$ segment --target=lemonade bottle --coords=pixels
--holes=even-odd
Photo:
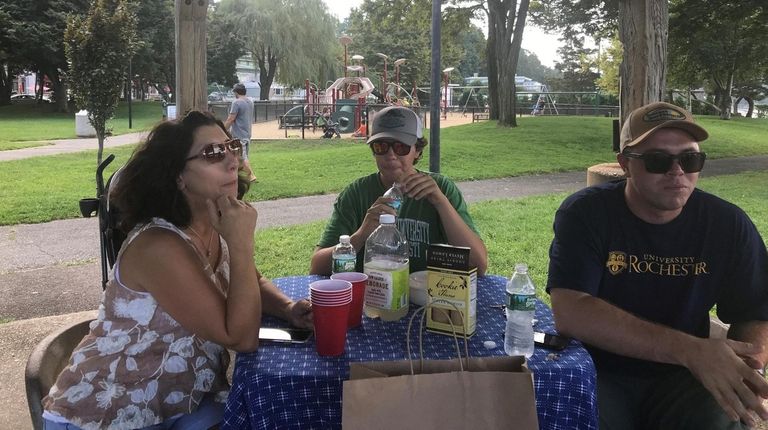
[[[364,272],[368,277],[365,294],[364,311],[365,315],[372,318],[378,317],[385,321],[391,321],[398,320],[407,314],[409,303],[409,288],[408,284],[409,270],[409,249],[407,241],[395,225],[395,216],[390,214],[381,214],[380,219],[380,225],[368,238],[365,245]]]

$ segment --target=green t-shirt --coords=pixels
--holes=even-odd
[[[351,235],[360,227],[367,212],[375,200],[387,192],[379,178],[378,172],[356,180],[346,187],[339,195],[334,205],[334,210],[327,224],[318,246],[323,248],[336,245],[340,235]],[[399,230],[405,235],[410,247],[409,259],[411,272],[425,270],[427,245],[433,243],[447,243],[447,236],[437,211],[426,199],[416,200],[405,196],[397,222]],[[429,173],[444,194],[470,229],[479,235],[468,210],[467,205],[460,191],[453,182],[440,174]],[[363,272],[364,249],[358,249],[356,271]]]

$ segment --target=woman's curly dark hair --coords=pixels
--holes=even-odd
[[[189,151],[193,143],[195,131],[200,127],[212,125],[218,126],[230,137],[222,122],[209,113],[200,111],[191,111],[182,119],[163,122],[154,127],[144,142],[135,150],[127,164],[119,171],[117,183],[111,201],[119,208],[120,228],[126,233],[139,224],[148,222],[152,217],[160,217],[181,228],[187,227],[191,220],[191,210],[185,196],[178,187],[177,180],[185,167]],[[248,189],[249,183],[243,175],[238,175],[238,199],[242,197]]]

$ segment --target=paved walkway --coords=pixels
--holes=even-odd
[[[100,299],[100,280],[98,230],[96,219],[72,219],[39,224],[0,227],[0,315],[18,320],[0,325],[0,397],[0,428],[24,429],[31,428],[24,389],[23,374],[27,356],[36,343],[52,330],[83,315],[92,315]],[[574,191],[584,186],[586,181],[586,172],[562,173],[457,183],[469,203],[500,198],[515,198],[532,195]],[[260,202],[254,204],[259,212],[259,228],[294,225],[328,218],[336,195],[322,195]],[[752,170],[768,170],[768,156],[750,157],[708,161],[702,177]],[[124,139],[136,141],[138,135]],[[31,151],[32,149],[5,152]]]

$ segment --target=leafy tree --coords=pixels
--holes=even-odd
[[[751,99],[750,95],[757,95],[762,92],[759,83],[768,73],[768,39],[766,35],[766,24],[768,20],[768,6],[762,0],[747,0],[739,1],[715,0],[704,2],[673,0],[670,7],[670,45],[673,79],[674,83],[697,87],[693,81],[704,82],[714,91],[715,101],[722,119],[730,119],[734,88],[740,88],[743,92],[738,95]]]
[[[561,72],[561,77],[551,80],[553,89],[557,91],[571,91],[578,92],[595,91],[595,82],[600,75],[593,70],[597,67],[593,60],[596,55],[596,50],[589,48],[585,48],[581,38],[575,38],[566,41],[565,45],[558,49],[561,59],[561,61],[555,63],[555,68]]]
[[[667,25],[668,19],[667,0],[540,0],[535,3],[531,13],[537,25],[548,30],[562,30],[564,40],[568,41],[585,34],[600,39],[606,39],[617,32],[623,47],[621,71],[621,87],[624,91],[621,98],[622,113],[626,114],[631,110],[645,103],[662,99],[666,80],[667,58]]]
[[[399,58],[404,58],[408,61],[400,67],[400,82],[402,87],[407,88],[411,85],[422,85],[430,82],[431,58],[431,0],[364,0],[360,7],[352,10],[349,19],[348,34],[354,39],[350,47],[357,53],[364,56],[369,67],[381,75],[384,68],[384,60],[374,54],[383,53],[388,56],[388,81],[394,81],[393,61]],[[457,67],[462,74],[474,72],[469,65],[462,66],[464,60],[473,61],[467,57],[465,42],[471,43],[472,38],[477,39],[476,31],[470,23],[471,11],[457,8],[444,8],[441,19],[441,68]],[[373,78],[375,84],[379,80]]]
[[[0,105],[5,105],[10,104],[10,99],[12,88],[13,75],[19,70],[19,65],[18,50],[13,48],[24,42],[20,38],[23,33],[18,21],[15,20],[11,10],[19,7],[14,3],[7,3],[3,0],[0,3]]]
[[[546,83],[550,80],[557,76],[558,73],[553,69],[543,65],[540,61],[536,54],[525,49],[521,49],[516,72],[517,75],[528,77],[542,83]]]
[[[132,71],[138,78],[140,93],[145,94],[149,86],[153,87],[162,95],[165,100],[171,101],[175,93],[174,89],[175,83],[175,41],[174,2],[166,0],[142,0],[134,3],[136,12],[137,28],[136,53],[132,59]]]
[[[86,17],[74,16],[69,18],[64,36],[67,60],[70,64],[69,77],[77,106],[88,111],[88,119],[95,129],[98,140],[97,166],[102,161],[103,145],[106,134],[106,121],[114,115],[125,75],[128,61],[135,52],[136,32],[136,17],[127,0],[94,0]]]
[[[488,26],[488,41],[487,45],[489,88],[489,97],[490,119],[498,119],[498,125],[502,126],[513,127],[517,126],[515,113],[517,101],[515,82],[515,74],[520,53],[523,34],[529,6],[529,0],[514,1],[510,0],[487,0]]]
[[[20,2],[17,11],[20,15],[15,17],[23,23],[23,42],[19,48],[19,54],[23,59],[23,66],[37,72],[40,79],[44,75],[50,80],[53,90],[53,98],[56,105],[56,110],[63,112],[68,111],[67,100],[67,91],[63,74],[67,69],[67,62],[64,50],[63,36],[67,23],[67,17],[72,14],[82,13],[88,9],[88,0],[39,0],[37,1]]]
[[[226,14],[215,4],[212,11],[209,11],[208,17],[207,74],[209,82],[216,82],[229,88],[238,82],[236,71],[236,61],[246,52],[245,43],[245,34],[238,34],[236,19]]]
[[[271,86],[275,79],[293,85],[301,85],[305,79],[317,81],[329,76],[332,70],[333,59],[338,51],[339,45],[334,33],[337,20],[328,14],[325,4],[320,0],[223,0],[220,5],[221,11],[233,19],[238,32],[244,36],[246,48],[252,55],[259,68],[260,90],[260,99],[264,100],[268,99]]]
[[[478,76],[487,76],[487,61],[485,49],[486,39],[481,29],[473,25],[461,37],[462,48],[464,55],[457,68],[460,74],[464,77],[469,77],[474,75],[474,73],[478,73]]]
[[[619,70],[623,55],[623,48],[617,36],[613,36],[609,41],[608,45],[604,51],[600,53],[597,59],[597,65],[600,77],[597,80],[597,86],[604,92],[615,97],[619,96],[620,81]]]

